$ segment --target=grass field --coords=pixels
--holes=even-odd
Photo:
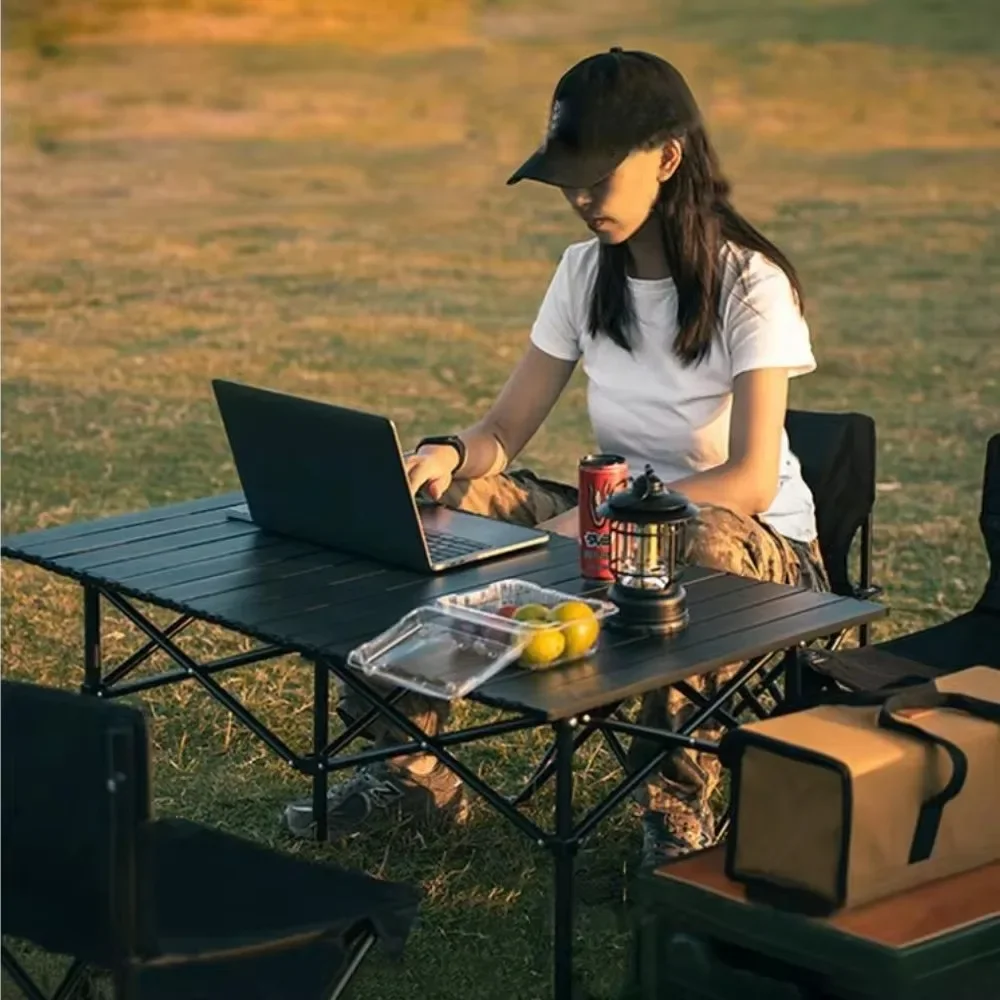
[[[820,371],[792,387],[795,405],[866,410],[878,420],[880,447],[875,568],[893,611],[880,636],[932,623],[966,607],[979,592],[986,568],[974,523],[985,440],[1000,421],[1000,356],[997,314],[1000,149],[998,27],[991,0],[710,0],[619,3],[535,2],[365,4],[361,2],[12,3],[5,4],[3,193],[2,492],[4,534],[221,492],[236,484],[207,380],[219,374],[388,412],[408,439],[467,424],[491,401],[516,357],[563,245],[584,235],[553,190],[502,182],[540,138],[554,80],[576,58],[610,44],[639,45],[665,54],[689,76],[736,187],[737,203],[795,259],[804,280]],[[407,830],[330,849],[288,842],[275,820],[282,801],[306,788],[191,685],[150,695],[156,810],[198,819],[287,849],[422,884],[428,898],[402,967],[369,963],[359,978],[358,998],[531,998],[547,996],[549,905],[547,859],[481,806],[465,833],[426,838]],[[68,687],[80,681],[79,591],[39,571],[8,562],[3,569],[3,672]],[[308,740],[307,672],[292,660],[232,676],[228,687],[300,746]],[[619,909],[603,903],[581,907],[577,958],[597,996],[613,996],[623,972],[626,942]],[[547,474],[567,477],[590,442],[579,379],[524,459]],[[582,865],[599,873],[617,870],[638,845],[633,815],[621,812],[585,852]],[[467,756],[486,775],[525,776],[537,744],[517,738]],[[193,656],[233,649],[207,628],[185,640]],[[134,633],[109,626],[108,657],[133,649]],[[582,764],[598,786],[609,765],[598,755]]]

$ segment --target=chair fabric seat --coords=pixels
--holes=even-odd
[[[292,943],[323,936],[343,938],[358,924],[369,922],[384,948],[400,953],[419,906],[420,892],[408,886],[381,881],[367,875],[301,859],[210,828],[180,819],[162,819],[146,824],[140,839],[140,867],[149,874],[142,887],[154,953],[144,958],[161,961],[166,957],[189,958],[202,954],[267,947],[282,948]]]
[[[1000,669],[1000,616],[971,612],[944,623],[871,646],[830,652],[817,650],[805,652],[805,662],[812,671],[853,690],[872,691],[912,681],[930,679],[973,666],[987,666]]]

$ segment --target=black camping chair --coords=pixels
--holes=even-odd
[[[977,665],[1000,668],[1000,437],[999,433],[992,436],[987,445],[979,522],[989,560],[989,575],[982,595],[971,609],[946,622],[861,649],[831,654],[812,651],[802,657],[814,690],[833,683],[855,690],[874,690],[914,679],[926,679]]]
[[[55,996],[61,1000],[76,995],[89,967],[110,971],[116,997],[149,1000],[300,1000],[338,998],[376,939],[399,952],[418,911],[418,890],[299,859],[184,820],[150,820],[146,729],[143,714],[131,706],[18,682],[2,681],[2,932],[74,960]],[[3,945],[3,968],[30,1000],[45,999],[18,959]]]
[[[819,542],[832,589],[838,595],[870,599],[882,591],[872,583],[873,512],[876,495],[876,433],[874,420],[866,415],[852,412],[838,413],[788,410],[785,424],[791,449],[800,461],[803,477],[814,497]],[[853,547],[856,539],[860,542],[856,575],[851,568]],[[868,624],[859,627],[859,642],[863,647],[869,640]]]

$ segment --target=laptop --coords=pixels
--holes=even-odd
[[[264,530],[420,572],[437,573],[545,544],[549,540],[546,532],[454,510],[432,502],[418,504],[410,490],[395,424],[385,417],[217,378],[212,385],[247,504],[233,509],[230,516],[252,521]]]

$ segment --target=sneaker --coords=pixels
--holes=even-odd
[[[358,769],[353,777],[330,788],[327,797],[328,840],[338,839],[356,832],[366,826],[374,826],[380,821],[405,822],[411,819],[424,824],[438,820],[463,823],[468,813],[468,803],[463,782],[440,762],[427,774],[414,774],[403,768],[384,763]],[[312,837],[315,833],[312,797],[290,802],[283,811],[284,822],[290,832],[297,837]]]
[[[716,840],[714,815],[709,807],[695,808],[678,803],[679,808],[675,814],[655,811],[646,811],[642,818],[643,839],[641,865],[644,870],[651,870],[679,859],[695,851],[706,849],[714,845]]]

